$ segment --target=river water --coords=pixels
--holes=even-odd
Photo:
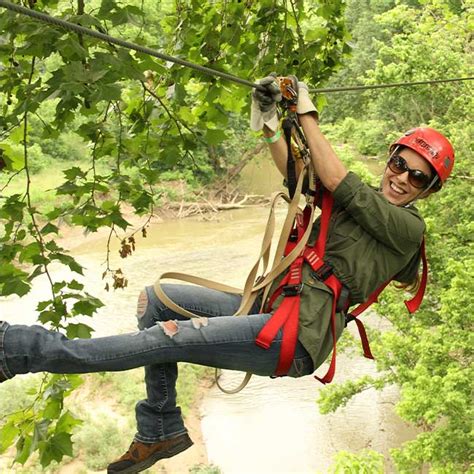
[[[385,454],[392,448],[413,437],[415,433],[398,418],[392,409],[398,395],[394,387],[380,391],[368,390],[352,399],[345,407],[332,414],[324,415],[319,414],[316,400],[321,387],[313,376],[298,379],[254,377],[243,391],[236,395],[225,395],[216,388],[210,389],[201,404],[202,428],[210,463],[220,467],[224,474],[327,473],[335,453],[343,450],[355,452],[370,447]],[[94,318],[79,318],[95,328],[95,336],[111,335],[135,330],[135,310],[137,295],[144,286],[153,282],[160,273],[171,270],[187,272],[227,283],[234,286],[242,286],[247,272],[256,258],[268,211],[264,207],[222,212],[209,222],[196,219],[173,220],[153,223],[149,229],[147,239],[137,237],[137,253],[123,261],[116,256],[118,245],[113,244],[112,265],[121,267],[130,282],[127,289],[106,293],[102,276],[107,238],[85,237],[72,249],[72,253],[86,269],[83,281],[89,291],[103,300],[105,305]],[[34,308],[39,300],[49,297],[46,280],[37,279],[31,293],[24,298],[10,297],[0,300],[0,316],[8,321],[31,324],[35,322]],[[358,356],[347,358],[339,355],[336,382],[354,378],[359,375],[375,373],[374,363]],[[227,386],[236,385],[243,374],[225,371],[221,382]],[[63,268],[57,267],[52,270],[56,279],[70,276]],[[371,325],[382,324],[374,315],[366,317]],[[277,211],[278,221],[283,221],[286,208],[282,207]],[[387,464],[387,472],[391,472],[391,467]]]

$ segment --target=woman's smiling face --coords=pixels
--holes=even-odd
[[[417,188],[410,183],[409,176],[409,172],[405,171],[399,174],[395,173],[387,166],[383,176],[381,189],[385,198],[394,205],[401,206],[405,205],[419,197],[424,193],[424,189]],[[413,170],[419,170],[429,176],[432,176],[432,172],[428,163],[423,157],[413,150],[409,148],[403,148],[396,153],[405,160],[408,167]]]

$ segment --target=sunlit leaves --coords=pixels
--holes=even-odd
[[[64,456],[72,456],[71,430],[81,422],[68,411],[63,411],[64,398],[70,395],[82,382],[79,376],[73,375],[61,376],[63,375],[50,376],[48,380],[44,380],[43,390],[35,401],[33,405],[23,410],[14,413],[9,416],[7,421],[0,430],[0,453],[4,452],[15,442],[17,453],[14,461],[23,465],[32,453],[38,450],[42,466],[48,466],[53,460],[60,462]],[[32,411],[34,405],[36,412]]]
[[[30,291],[31,285],[26,281],[27,273],[23,271],[11,263],[0,260],[0,296],[6,296],[14,294],[21,296],[23,296]]]

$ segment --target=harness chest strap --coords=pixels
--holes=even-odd
[[[297,342],[302,284],[302,269],[304,261],[308,262],[314,271],[319,270],[324,264],[323,260],[332,207],[334,202],[333,195],[324,189],[322,200],[322,209],[319,235],[314,247],[307,247],[303,250],[302,255],[293,262],[288,273],[283,279],[270,299],[267,309],[269,311],[276,297],[283,293],[283,300],[272,316],[257,336],[256,344],[267,350],[281,328],[282,330],[282,341],[278,364],[275,375],[286,375],[291,367]],[[331,330],[334,342],[332,363],[328,373],[322,378],[317,380],[325,381],[331,379],[335,371],[335,357],[336,327],[335,323],[336,305],[342,286],[335,276],[331,275],[324,282],[331,290],[333,294],[331,313]],[[312,220],[305,219],[299,226],[308,226],[312,225]],[[298,239],[303,232],[300,228],[297,232]],[[289,242],[290,248],[293,243]]]

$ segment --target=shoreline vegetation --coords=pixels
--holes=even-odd
[[[75,428],[72,438],[74,448],[73,457],[67,457],[59,464],[54,463],[42,470],[37,454],[32,455],[24,466],[18,463],[12,464],[15,458],[15,447],[10,448],[0,459],[0,471],[15,474],[45,473],[50,474],[80,474],[92,472],[104,472],[108,464],[125,452],[135,433],[134,410],[130,409],[137,401],[145,396],[143,380],[143,369],[135,369],[127,372],[127,378],[119,373],[103,373],[82,375],[83,383],[65,403],[65,409],[70,410],[73,415],[80,416],[83,422]],[[188,473],[195,474],[220,474],[218,468],[208,465],[206,449],[200,428],[199,404],[206,391],[213,383],[213,369],[183,363],[179,365],[181,375],[178,381],[179,404],[183,411],[186,425],[194,442],[192,447],[179,456],[161,461],[154,470],[145,472],[159,472],[163,474]],[[0,413],[4,415],[17,411],[28,410],[36,394],[36,389],[44,377],[40,375],[19,377],[0,387]]]

